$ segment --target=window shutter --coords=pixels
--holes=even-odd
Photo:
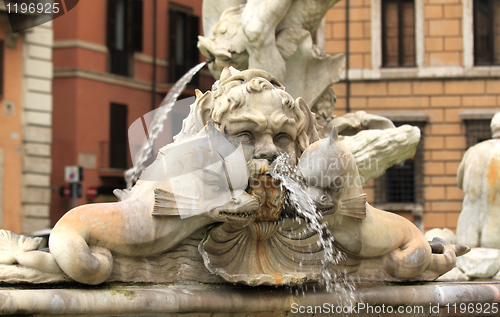
[[[198,37],[199,33],[199,17],[193,15],[188,17],[187,29],[188,39],[185,39],[189,42],[187,43],[188,57],[187,59],[190,63],[189,67],[193,67],[197,64],[199,60],[199,56],[197,46]]]
[[[107,34],[106,38],[107,46],[114,49],[116,48],[116,16],[117,0],[108,0],[107,3]]]
[[[110,108],[110,120],[109,167],[114,168],[120,168],[124,169],[127,168],[127,160],[128,156],[127,149],[127,136],[128,110],[127,105],[114,103],[111,103]]]
[[[131,35],[132,47],[133,51],[142,52],[143,50],[143,0],[133,0],[132,5],[132,30]]]

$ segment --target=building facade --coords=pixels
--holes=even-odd
[[[51,22],[17,33],[12,32],[3,2],[0,6],[0,228],[28,234],[48,227],[50,210],[50,189],[52,126],[52,76],[53,72],[52,55],[53,34]],[[19,19],[33,19],[28,15],[19,15]]]
[[[54,121],[52,155],[52,200],[51,221],[53,225],[72,205],[71,199],[60,196],[61,186],[67,185],[64,175],[65,166],[83,166],[82,197],[78,199],[77,204],[117,200],[112,193],[112,189],[125,187],[123,172],[132,165],[128,147],[127,129],[132,123],[157,107],[178,78],[203,59],[196,47],[197,37],[201,32],[201,12],[202,0],[155,1],[127,0],[87,0],[79,2],[76,8],[54,21]],[[189,112],[188,107],[175,107],[167,120],[166,128],[170,133],[170,138],[180,130],[182,120]],[[213,82],[212,76],[205,70],[198,74],[179,99],[194,95],[194,86],[204,90],[208,89]],[[97,192],[97,197],[90,199],[87,194]]]
[[[374,205],[402,214],[411,219],[426,230],[436,227],[444,227],[455,229],[462,204],[463,194],[456,184],[456,173],[463,155],[468,147],[480,141],[491,138],[489,122],[495,112],[500,111],[500,1],[488,0],[348,0],[337,3],[327,14],[325,29],[325,49],[328,54],[346,53],[348,57],[347,68],[342,81],[333,86],[338,98],[335,115],[361,110],[391,118],[397,125],[411,124],[419,127],[423,135],[416,155],[402,164],[388,170],[385,176],[369,183],[365,190]]]

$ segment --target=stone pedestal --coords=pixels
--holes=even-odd
[[[336,316],[337,305],[347,312],[346,298],[338,294],[328,293],[316,286],[309,285],[300,289],[281,287],[252,287],[201,284],[193,285],[174,285],[152,284],[142,285],[109,284],[95,287],[82,286],[66,287],[0,286],[0,314],[4,315],[69,316],[176,316],[180,315],[185,316],[311,316],[311,309],[315,316]],[[500,282],[477,282],[443,283],[432,283],[408,285],[392,284],[359,284],[355,292],[354,311],[343,315],[358,316],[452,316],[497,316],[500,309]]]

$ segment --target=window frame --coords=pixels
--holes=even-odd
[[[423,112],[415,111],[416,112],[407,111],[405,112],[380,112],[375,114],[383,116],[393,121],[396,126],[407,124],[418,127],[421,133],[421,137],[415,155],[415,165],[414,178],[415,202],[388,202],[385,198],[386,194],[386,183],[385,174],[374,180],[374,196],[376,200],[373,204],[375,207],[395,213],[411,213],[413,218],[413,223],[421,230],[423,230],[423,218],[425,199],[423,190],[424,180],[424,160],[425,138],[425,129],[431,116]],[[379,199],[383,197],[384,199]]]
[[[107,0],[106,35],[106,43],[108,50],[108,72],[117,75],[133,77],[133,72],[134,60],[133,58],[134,52],[143,52],[143,9],[144,5],[143,0]],[[116,14],[119,1],[124,3],[124,21],[125,26],[123,36],[123,47],[119,48],[117,44],[117,26]]]
[[[490,40],[489,42],[491,49],[488,53],[488,61],[484,62],[478,60],[479,56],[478,51],[478,24],[475,18],[476,12],[476,2],[481,0],[472,0],[472,26],[473,48],[473,60],[474,66],[500,66],[500,61],[495,64],[495,45],[494,34],[495,16],[493,13],[493,2],[498,0],[482,0],[484,1],[488,1],[488,5],[490,17],[492,19],[489,24]],[[500,47],[496,49],[500,50]]]
[[[413,160],[414,167],[413,176],[413,193],[414,201],[406,201],[400,202],[388,200],[387,177],[386,173],[375,180],[375,190],[376,204],[406,205],[420,204],[424,204],[424,198],[422,190],[423,186],[423,166],[424,136],[424,132],[427,122],[423,121],[413,121],[409,120],[393,121],[396,126],[400,126],[406,124],[418,127],[421,133],[421,137]]]
[[[465,128],[466,150],[470,147],[478,143],[482,140],[492,139],[491,126],[490,126],[492,118],[498,111],[495,109],[474,109],[465,111],[459,114],[459,116],[463,123]],[[481,140],[478,142],[477,138],[472,137],[472,135],[479,136]]]
[[[417,18],[416,13],[416,4],[414,0],[389,0],[393,2],[396,2],[397,6],[398,18],[398,26],[397,24],[398,34],[397,38],[398,44],[398,65],[387,65],[387,55],[385,51],[386,49],[387,37],[385,33],[386,26],[385,22],[387,21],[386,17],[386,13],[385,6],[388,5],[388,0],[381,0],[381,53],[382,61],[381,66],[385,68],[392,68],[397,67],[406,68],[417,67],[417,54],[416,39],[417,27],[416,22]],[[414,27],[413,25],[414,49],[414,57],[412,65],[405,65],[405,58],[406,48],[404,44],[405,40],[404,32],[404,28],[403,23],[400,22],[404,20],[403,3],[405,2],[413,2]]]
[[[416,54],[415,58],[416,64],[414,67],[404,66],[406,67],[382,67],[382,27],[381,23],[382,7],[382,0],[371,0],[371,68],[369,76],[371,78],[380,78],[384,77],[388,78],[411,77],[416,77],[418,72],[426,68],[424,63],[425,57],[424,32],[424,0],[414,0],[415,10],[415,50]],[[355,74],[350,74],[350,78],[356,77]]]

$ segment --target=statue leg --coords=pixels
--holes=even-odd
[[[113,260],[111,252],[106,248],[95,246],[89,246],[83,237],[77,232],[73,232],[64,228],[57,228],[57,226],[51,234],[49,241],[49,247],[54,258],[61,269],[71,278],[81,283],[96,285],[102,283],[108,279],[111,274],[113,266]]]
[[[276,28],[279,23],[286,15],[291,5],[292,0],[274,0],[268,1],[252,0],[248,0],[242,13],[242,23],[243,31],[251,45],[248,49],[249,57],[249,68],[259,68],[264,70],[276,77],[279,81],[284,82],[286,71],[285,62],[276,45]]]

